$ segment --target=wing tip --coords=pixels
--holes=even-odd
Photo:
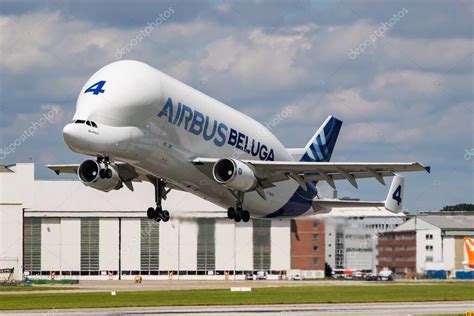
[[[429,166],[425,166],[427,167],[424,167],[427,172],[430,173],[431,173],[431,167]]]

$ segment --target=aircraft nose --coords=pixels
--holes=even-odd
[[[79,146],[81,142],[80,124],[77,124],[71,123],[64,126],[63,131],[63,137],[65,141],[66,144],[72,149],[78,149]]]

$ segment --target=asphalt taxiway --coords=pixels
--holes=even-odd
[[[415,314],[419,315],[428,314],[464,314],[467,312],[474,312],[474,301],[462,302],[433,302],[411,303],[375,303],[353,304],[333,304],[277,305],[235,306],[175,307],[118,308],[110,309],[89,309],[59,310],[55,309],[32,311],[19,311],[4,313],[0,313],[0,315],[27,315],[36,316],[41,315],[45,316],[62,315],[76,316],[81,315],[171,315],[175,316],[188,315],[251,315],[258,314],[287,316],[288,315],[313,315],[317,313],[319,315],[346,315],[350,314],[361,315],[411,315]]]

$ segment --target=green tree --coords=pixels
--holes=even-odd
[[[442,207],[444,208],[439,211],[443,212],[446,212],[465,211],[473,212],[474,210],[474,204],[469,204],[464,203],[455,205],[449,206]]]

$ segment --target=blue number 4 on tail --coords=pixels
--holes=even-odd
[[[401,194],[401,185],[398,185],[397,189],[394,192],[392,196],[393,199],[397,201],[397,205],[400,205],[401,201],[402,203]]]
[[[95,95],[98,95],[99,93],[103,93],[106,91],[104,90],[103,89],[104,84],[105,86],[106,81],[99,81],[91,86],[85,90],[84,94],[90,92],[91,92]]]

